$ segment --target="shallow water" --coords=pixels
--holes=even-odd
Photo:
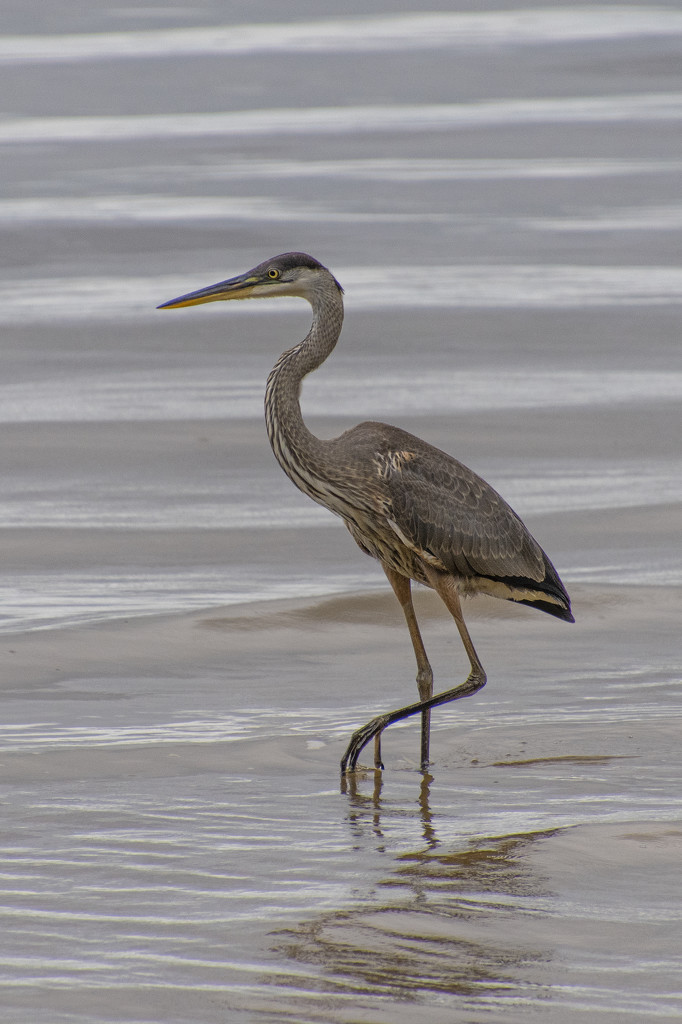
[[[349,1022],[637,1022],[680,1019],[680,617],[682,602],[680,399],[682,16],[674,5],[467,5],[421,13],[405,4],[290,5],[238,4],[121,8],[70,0],[58,6],[25,3],[7,12],[0,44],[2,282],[0,680],[3,802],[0,964],[5,1019],[20,1022]],[[338,351],[304,387],[304,411],[314,431],[330,437],[360,419],[382,417],[413,430],[480,471],[518,510],[555,562],[574,600],[575,627],[483,599],[465,608],[490,684],[466,703],[434,712],[431,774],[418,771],[416,726],[394,727],[384,739],[385,774],[363,771],[340,787],[337,765],[351,730],[381,710],[412,700],[414,671],[407,633],[378,566],[358,553],[341,524],[294,490],[271,458],[261,417],[264,380],[278,353],[304,335],[309,317],[295,300],[158,312],[157,304],[293,248],[311,252],[331,267],[346,289],[347,321]],[[459,639],[432,594],[418,594],[418,611],[438,680],[465,672]]]
[[[618,590],[577,589],[578,638],[516,612],[472,617],[472,629],[487,655],[491,691],[436,716],[432,776],[416,770],[417,730],[409,724],[385,736],[386,773],[362,772],[340,791],[333,770],[352,725],[392,700],[408,659],[403,629],[387,595],[341,598],[315,605],[272,602],[230,612],[14,636],[16,687],[7,687],[0,741],[5,782],[3,980],[14,1019],[153,1020],[402,1020],[541,1019],[677,1019],[680,912],[675,900],[682,838],[679,791],[672,776],[681,713],[673,611],[660,606],[657,587],[642,593],[650,611],[641,636],[627,643],[620,622],[635,618],[640,597],[624,601]],[[430,594],[418,604],[432,651],[452,647],[451,629]],[[369,698],[361,674],[370,667],[375,677]],[[586,664],[571,667],[577,644]]]

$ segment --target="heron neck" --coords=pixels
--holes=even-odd
[[[311,476],[318,475],[325,443],[310,432],[304,423],[300,406],[300,392],[303,379],[322,364],[333,350],[340,335],[343,319],[343,302],[339,289],[335,286],[309,298],[313,313],[313,321],[309,333],[300,343],[282,354],[268,377],[265,399],[266,426],[273,451],[282,468],[302,490],[311,493],[310,487],[305,485]]]

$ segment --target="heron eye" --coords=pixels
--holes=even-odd
[[[275,268],[268,269],[268,277],[274,280],[280,278],[280,271]]]

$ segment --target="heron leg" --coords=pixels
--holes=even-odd
[[[428,568],[429,581],[444,602],[454,619],[470,662],[471,670],[465,682],[452,689],[419,702],[376,717],[354,733],[341,763],[342,773],[355,769],[360,752],[369,741],[391,724],[418,713],[422,714],[432,708],[473,694],[483,687],[486,681],[486,674],[477,655],[463,618],[459,596],[451,578]]]
[[[433,695],[433,673],[425,649],[413,605],[411,590],[411,580],[382,563],[385,573],[402,608],[412,643],[417,663],[417,683],[420,702],[428,701]],[[421,768],[427,769],[429,761],[430,731],[430,710],[423,710],[421,718]]]
[[[472,678],[479,681],[478,689],[485,685],[486,679],[486,674],[476,652],[463,617],[459,595],[453,577],[428,567],[427,576],[431,585],[441,598],[453,617],[470,662],[471,670],[467,682]]]

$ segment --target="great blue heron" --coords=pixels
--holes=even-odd
[[[174,308],[221,300],[297,295],[310,303],[314,320],[304,340],[282,354],[268,377],[265,396],[266,425],[273,452],[285,472],[302,491],[343,519],[360,549],[379,560],[403,610],[417,661],[418,702],[379,716],[354,733],[341,762],[342,773],[355,768],[362,748],[375,738],[375,766],[381,769],[380,734],[389,725],[414,714],[421,713],[421,766],[429,764],[430,708],[476,693],[487,680],[462,616],[460,595],[482,593],[532,606],[572,623],[570,600],[554,567],[514,511],[482,478],[447,454],[402,429],[376,422],[363,422],[331,440],[321,440],[309,431],[303,420],[299,402],[302,379],[326,360],[338,342],[343,320],[343,289],[329,270],[309,255],[294,252],[275,256],[242,275],[178,297],[158,308]],[[434,697],[432,672],[422,640],[411,597],[411,579],[436,590],[454,619],[472,668],[465,682]]]

